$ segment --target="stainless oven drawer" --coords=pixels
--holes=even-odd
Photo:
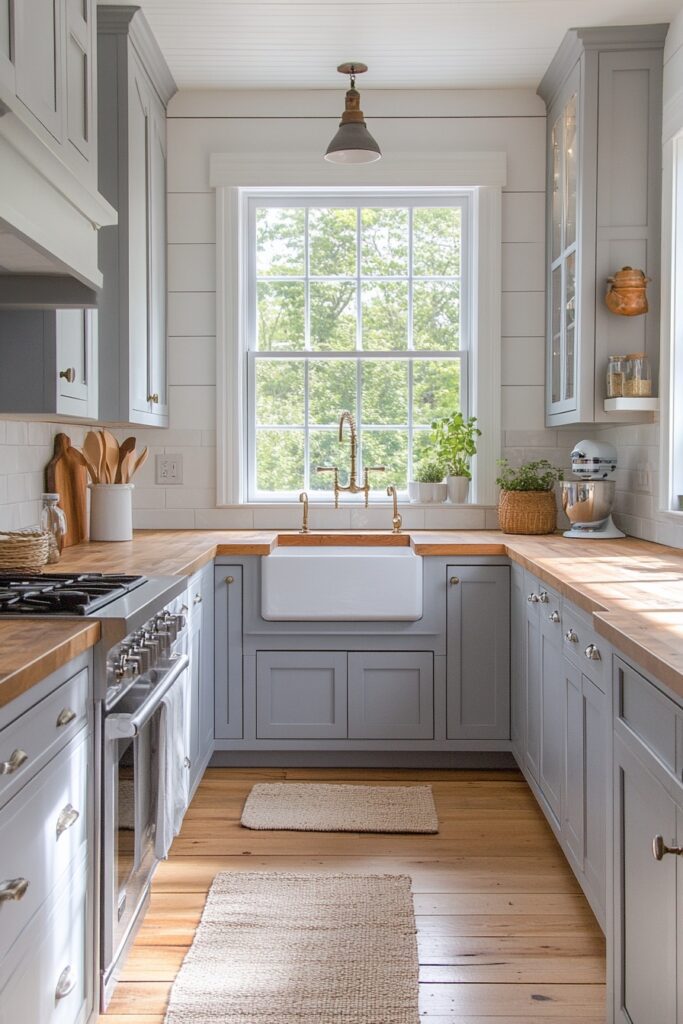
[[[89,731],[78,737],[0,811],[0,962],[4,956],[57,885],[86,843],[89,831],[88,798],[88,767],[91,738]]]

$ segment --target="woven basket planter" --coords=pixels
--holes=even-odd
[[[43,567],[48,561],[50,546],[50,538],[48,533],[36,531],[19,531],[15,532],[0,533],[0,571],[21,571],[27,573],[40,573]]]
[[[540,535],[554,533],[557,523],[557,509],[554,491],[504,491],[500,492],[498,511],[500,527],[503,532],[509,534]]]

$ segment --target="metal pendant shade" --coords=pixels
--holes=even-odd
[[[381,153],[379,146],[367,128],[360,105],[360,94],[355,88],[355,75],[368,70],[364,64],[343,64],[336,69],[341,73],[350,75],[350,87],[346,94],[345,109],[337,132],[328,147],[324,157],[327,161],[347,164],[368,163],[380,159]]]

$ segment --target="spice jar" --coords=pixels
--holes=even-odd
[[[652,395],[652,379],[649,361],[645,353],[633,353],[626,356],[624,360],[624,370],[623,395],[629,397],[648,397]]]
[[[606,379],[606,398],[613,398],[622,397],[624,393],[624,361],[623,357],[615,355],[609,355],[608,360]]]
[[[58,505],[60,495],[56,493],[43,493],[42,498],[42,505],[40,517],[40,527],[49,537],[48,563],[54,564],[59,561],[67,530],[66,518],[64,512]]]

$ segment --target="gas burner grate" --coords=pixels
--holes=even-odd
[[[57,573],[31,577],[0,573],[0,614],[67,615],[87,615],[142,585],[147,580],[144,576],[92,573],[70,574]]]

